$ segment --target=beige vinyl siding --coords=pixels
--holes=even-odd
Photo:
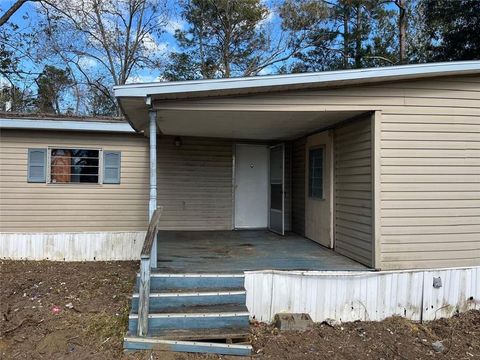
[[[164,136],[158,138],[158,164],[157,168],[158,184],[158,205],[165,206],[160,225],[163,230],[232,230],[232,190],[233,142],[229,140],[186,137],[181,138],[182,145],[176,148],[174,137]]]
[[[456,81],[442,83],[445,89],[430,90],[421,87],[428,97],[436,95],[442,98],[431,98],[432,104],[437,105],[441,102],[441,111],[433,111],[429,114],[404,114],[398,111],[383,111],[381,129],[381,215],[382,220],[381,259],[384,268],[415,268],[480,265],[480,113],[480,83],[477,78],[464,83]]]
[[[297,233],[303,236],[305,235],[305,150],[306,138],[302,138],[293,142],[292,159],[292,230]]]
[[[372,143],[371,138],[371,120],[368,116],[366,119],[358,120],[343,126],[336,128],[334,133],[335,161],[335,251],[368,266],[373,266],[372,205],[372,177],[371,154]]]
[[[99,133],[43,131],[10,130],[2,129],[0,135],[0,232],[58,232],[115,231],[141,231],[146,229],[148,212],[148,142],[145,137],[137,135]],[[83,148],[98,148],[121,151],[121,184],[48,184],[27,182],[27,156],[29,148],[46,148],[50,146],[65,146]]]

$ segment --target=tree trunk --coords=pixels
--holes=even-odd
[[[360,4],[357,4],[356,9],[356,15],[355,48],[355,68],[361,68],[362,66],[362,33],[361,12],[361,8]]]
[[[405,4],[404,0],[396,0],[396,2],[395,2],[399,9],[399,24],[398,22],[399,30],[399,61],[401,64],[405,63],[406,57],[406,19],[407,21]]]
[[[349,40],[350,42],[349,35],[349,29],[348,25],[349,19],[349,12],[348,5],[344,5],[343,20],[343,65],[346,70],[349,66]]]

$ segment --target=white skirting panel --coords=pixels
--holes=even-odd
[[[252,317],[260,321],[271,322],[275,314],[283,312],[298,313],[308,313],[314,321],[319,322],[329,318],[344,322],[357,320],[368,321],[378,321],[394,315],[402,316],[417,321],[451,316],[457,311],[461,312],[471,309],[480,309],[480,267],[471,268],[435,270],[376,272],[313,272],[285,271],[258,271],[245,273],[245,285],[247,292],[247,305]],[[443,285],[439,288],[433,288],[433,277],[440,277]]]
[[[99,261],[122,260],[138,260],[145,235],[145,231],[138,231],[134,232],[80,232],[58,233],[0,233],[0,258],[4,259],[21,260],[42,260],[65,261]]]

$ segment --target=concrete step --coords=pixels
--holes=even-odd
[[[161,312],[150,313],[148,317],[149,319],[148,325],[149,333],[154,335],[165,330],[182,330],[205,329],[238,328],[236,329],[248,329],[249,325],[249,315],[248,310],[245,305],[233,304],[216,305],[184,306],[168,309],[168,312]],[[129,317],[129,330],[132,334],[136,333],[138,324],[138,315],[132,312]]]
[[[174,274],[158,272],[153,268],[150,279],[151,288],[151,292],[161,291],[167,289],[173,290],[176,289],[191,289],[195,288],[212,289],[222,288],[223,289],[244,287],[244,274],[203,274],[199,273],[191,274]],[[138,284],[139,278],[137,273],[137,284],[134,291],[138,292]]]
[[[227,304],[235,304],[244,305],[246,301],[246,292],[244,288],[233,288],[211,289],[205,288],[183,289],[172,289],[159,291],[150,293],[149,307],[150,313],[161,312],[165,312],[172,308],[185,307],[204,305]],[[139,294],[134,292],[132,299],[132,313],[138,313],[138,304]]]
[[[157,350],[181,352],[210,353],[228,355],[248,356],[251,355],[252,349],[252,345],[230,344],[211,342],[182,341],[176,340],[169,340],[151,337],[142,337],[128,336],[124,338],[124,349],[128,351],[145,350]]]

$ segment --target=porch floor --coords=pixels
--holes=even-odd
[[[235,273],[250,270],[312,270],[317,271],[330,270],[341,271],[370,270],[365,266],[339,254],[297,234],[289,233],[284,237],[265,230],[243,230],[239,231],[160,231],[158,235],[158,271],[172,273]]]

